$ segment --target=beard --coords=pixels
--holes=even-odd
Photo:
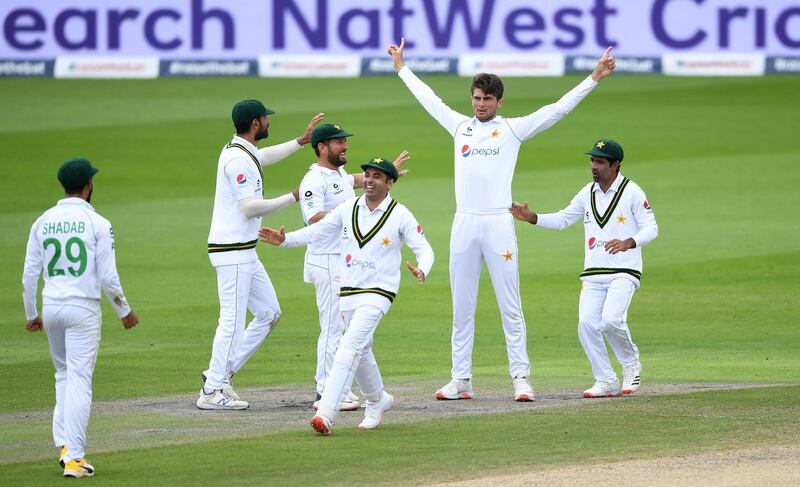
[[[332,165],[336,167],[340,167],[346,164],[346,159],[342,161],[339,157],[340,153],[335,155],[330,153],[328,155],[328,162]]]
[[[91,199],[93,191],[93,189],[91,189],[86,199],[87,203],[91,203]]]
[[[265,139],[268,137],[268,127],[264,126],[262,131],[257,132],[255,135],[255,139],[256,141],[260,140]]]

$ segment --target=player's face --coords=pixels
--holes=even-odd
[[[256,120],[258,124],[258,128],[255,136],[255,140],[257,141],[262,139],[266,139],[268,136],[268,129],[270,122],[267,116],[262,116]]]
[[[593,179],[593,181],[602,185],[608,184],[612,182],[616,176],[619,165],[618,161],[611,162],[608,158],[591,156],[590,158],[590,162]]]
[[[348,148],[347,139],[345,138],[337,138],[328,140],[325,145],[327,148],[327,159],[330,164],[336,167],[339,167],[345,165],[347,161],[346,153]]]
[[[365,194],[368,199],[380,199],[385,198],[389,190],[393,184],[393,180],[384,172],[380,170],[372,168],[366,168],[364,175],[364,190]]]
[[[499,99],[494,95],[484,93],[481,89],[475,88],[472,95],[472,106],[474,114],[479,121],[485,122],[493,119],[496,115],[497,109],[503,106],[503,99]]]

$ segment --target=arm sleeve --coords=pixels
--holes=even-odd
[[[562,230],[570,226],[580,219],[584,215],[585,209],[580,191],[571,201],[567,207],[556,213],[544,214],[538,214],[537,226],[553,229]]]
[[[39,277],[43,269],[42,265],[43,259],[42,250],[36,237],[39,221],[37,220],[33,225],[30,231],[27,247],[22,278],[23,290],[23,302],[27,320],[33,320],[39,315],[37,309],[37,298]]]
[[[532,114],[522,117],[507,119],[516,136],[521,140],[525,140],[549,128],[573,110],[577,104],[591,92],[598,83],[589,76],[574,88],[567,93],[556,102],[542,107]]]
[[[313,174],[308,174],[301,182],[299,188],[299,192],[301,200],[301,211],[305,224],[308,225],[309,219],[321,212],[325,211],[324,205],[325,201],[325,184],[317,177]]]
[[[412,214],[407,210],[407,215],[401,229],[403,238],[406,244],[415,254],[417,261],[417,266],[424,274],[427,280],[434,262],[434,253],[425,236],[422,228]]]
[[[453,136],[458,125],[466,120],[470,118],[453,110],[444,103],[433,91],[430,87],[423,82],[406,66],[405,66],[398,71],[398,76],[402,79],[408,88],[422,106],[433,118]]]
[[[256,168],[254,161],[241,157],[235,157],[225,164],[224,171],[227,181],[232,192],[236,196],[237,200],[250,197],[256,197],[261,198],[261,194],[258,190],[257,185],[257,180],[260,176],[258,168]]]
[[[294,196],[291,192],[286,194],[272,199],[263,199],[255,197],[247,197],[239,200],[239,205],[240,209],[246,218],[252,218],[269,215],[278,211],[290,205],[295,202]]]
[[[302,147],[295,139],[277,145],[264,148],[258,150],[259,157],[262,167],[276,163],[294,153]]]
[[[279,246],[284,247],[295,247],[309,244],[321,238],[325,238],[339,234],[342,228],[342,219],[340,213],[335,210],[326,214],[321,220],[314,224],[298,230],[286,234],[286,240]]]
[[[113,309],[120,318],[127,316],[131,311],[123,292],[116,266],[113,231],[111,226],[107,221],[103,224],[98,226],[96,248],[96,266],[100,285],[107,297]]]
[[[632,206],[631,211],[637,223],[639,230],[636,235],[632,237],[636,243],[637,247],[641,247],[651,242],[657,238],[658,234],[658,226],[655,217],[644,192],[637,187],[637,191],[631,201]]]

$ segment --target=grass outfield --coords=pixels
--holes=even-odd
[[[143,322],[134,330],[124,331],[108,305],[94,384],[94,401],[183,394],[192,402],[209,357],[218,308],[214,273],[205,252],[218,150],[230,137],[229,109],[241,98],[258,97],[274,110],[269,143],[296,138],[316,111],[356,134],[350,141],[349,168],[377,155],[391,158],[405,148],[411,152],[410,175],[398,184],[392,194],[413,209],[437,253],[437,263],[424,287],[405,274],[397,301],[376,332],[375,351],[387,383],[445,382],[449,375],[450,302],[447,266],[449,229],[454,209],[451,146],[448,136],[415,102],[400,80],[390,77],[345,80],[165,79],[142,81],[81,81],[38,79],[0,79],[0,156],[6,200],[0,208],[0,313],[2,378],[8,394],[0,395],[0,424],[33,422],[20,412],[48,410],[53,404],[53,376],[45,335],[25,333],[20,281],[25,244],[32,221],[62,196],[54,172],[67,157],[86,156],[100,168],[92,204],[115,225],[118,265],[127,296]],[[800,300],[799,149],[796,144],[798,77],[727,79],[611,76],[562,122],[523,145],[514,182],[514,200],[528,200],[533,210],[552,211],[564,207],[590,176],[584,152],[597,137],[615,137],[626,149],[623,173],[644,187],[659,222],[660,237],[644,250],[644,278],[628,315],[633,337],[642,351],[643,383],[800,384],[800,336],[796,324]],[[772,443],[797,443],[797,387],[632,399],[565,411],[501,414],[410,424],[388,424],[367,437],[340,429],[330,440],[317,439],[304,423],[294,432],[269,433],[239,442],[199,438],[200,444],[146,448],[146,439],[120,451],[89,456],[104,478],[125,484],[134,463],[159,473],[153,483],[188,479],[199,465],[220,461],[252,484],[267,475],[297,484],[320,479],[307,468],[321,457],[335,459],[337,478],[364,479],[362,452],[373,451],[382,476],[409,484],[448,480],[458,465],[453,456],[439,458],[435,449],[507,452],[509,437],[521,448],[512,455],[465,456],[467,477],[535,468],[541,464],[602,462],[595,445],[580,436],[590,430],[614,439],[604,444],[613,459]],[[518,223],[523,300],[536,389],[581,391],[593,381],[576,334],[582,231],[579,224],[560,234]],[[284,314],[279,328],[237,377],[237,387],[306,386],[311,401],[317,327],[312,287],[302,282],[302,249],[262,248],[258,250],[276,288]],[[510,384],[499,317],[487,273],[483,273],[478,310],[474,370],[475,384]],[[562,96],[579,78],[507,79],[505,116],[522,115]],[[268,197],[294,188],[315,157],[308,147],[264,172]],[[469,112],[468,79],[436,77],[427,80],[454,109]],[[52,461],[24,463],[0,456],[3,469],[33,484],[58,476]],[[619,430],[596,424],[652,416],[646,431]],[[264,220],[267,225],[301,226],[299,210],[297,206]],[[38,443],[26,444],[32,460],[51,450],[46,427]],[[398,445],[420,445],[428,445],[416,455],[399,455]],[[90,453],[93,435],[126,433],[125,427],[96,431],[90,422]],[[550,425],[566,425],[569,435],[555,435]],[[12,439],[0,439],[0,453],[13,447]],[[672,443],[653,441],[652,435],[677,437]]]

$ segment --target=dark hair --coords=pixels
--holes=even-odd
[[[62,187],[64,188],[65,194],[77,194],[82,192],[83,190],[89,183],[79,187],[68,187],[63,183],[61,183]]]
[[[252,119],[246,123],[239,124],[235,124],[236,131],[237,135],[240,135],[249,131],[253,120],[256,120],[254,119],[256,118]]]
[[[314,145],[314,151],[317,157],[321,156],[320,155],[319,148],[318,150],[318,145],[321,143],[327,143],[327,139],[326,141],[319,141],[315,147]]]
[[[471,94],[473,94],[475,89],[479,89],[488,95],[494,95],[498,100],[502,99],[504,91],[503,83],[500,77],[496,75],[487,73],[480,73],[475,75],[472,81],[471,88]]]

